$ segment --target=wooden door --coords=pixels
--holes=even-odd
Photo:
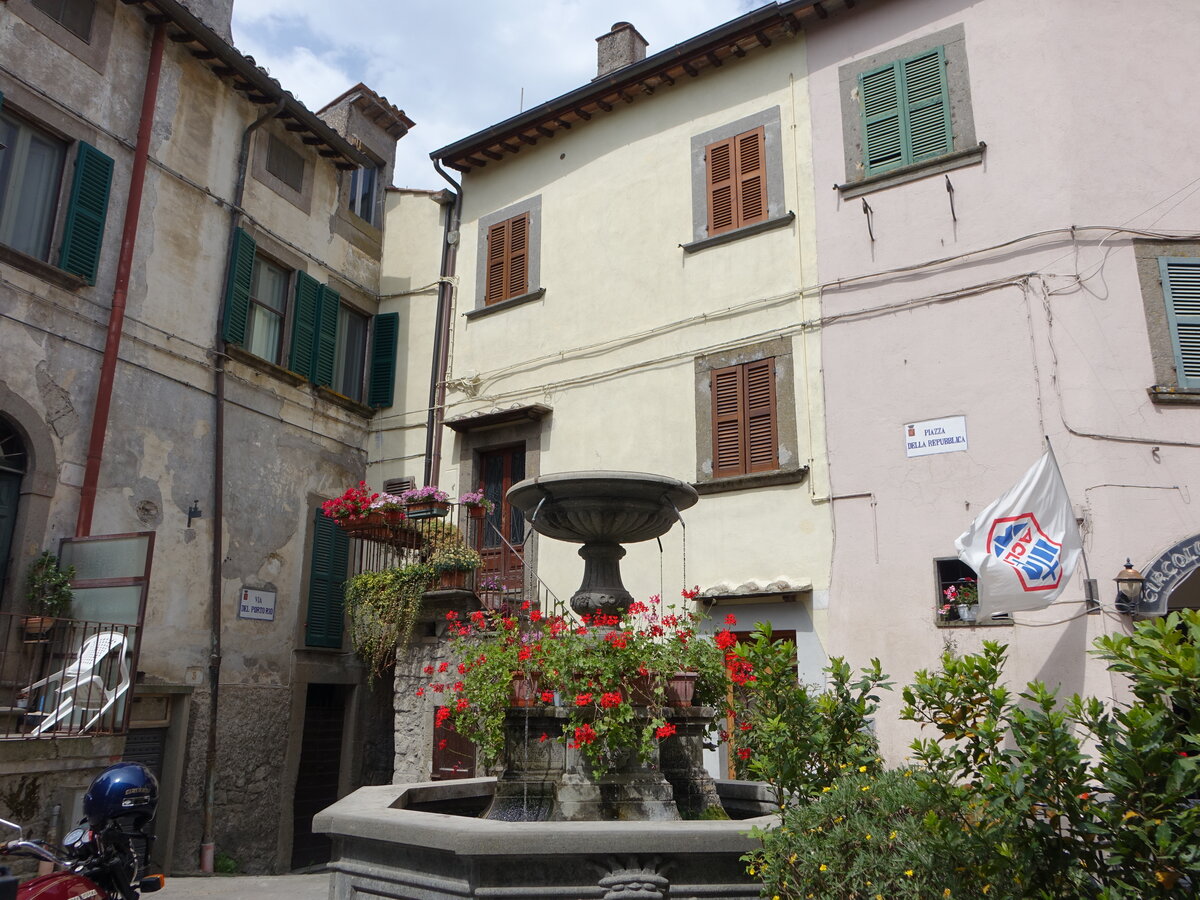
[[[493,588],[486,593],[519,591],[523,588],[524,566],[522,556],[526,525],[522,513],[507,502],[506,495],[510,487],[525,478],[525,451],[523,445],[481,453],[479,458],[480,488],[495,506],[480,525],[477,541],[483,561],[477,584]]]

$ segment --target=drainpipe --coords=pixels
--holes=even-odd
[[[215,843],[214,838],[214,822],[217,743],[217,723],[221,659],[223,528],[224,456],[225,345],[223,330],[225,314],[225,286],[228,282],[236,231],[241,222],[250,140],[253,132],[284,109],[284,100],[281,96],[276,103],[246,127],[243,133],[237,164],[237,172],[227,247],[225,278],[222,282],[222,292],[214,342],[215,349],[214,398],[215,403],[213,480],[214,488],[212,527],[210,621],[209,701],[202,839],[199,856],[200,871],[211,874],[214,870]]]
[[[116,365],[121,341],[128,289],[136,240],[145,175],[165,39],[165,24],[155,25],[146,74],[137,140],[131,174],[115,283],[97,392],[75,534],[78,538],[90,536],[95,503],[114,386]]]
[[[427,418],[425,484],[436,485],[440,476],[443,425],[451,325],[451,293],[453,289],[450,279],[455,275],[460,228],[463,191],[462,186],[451,178],[441,166],[439,160],[433,159],[434,169],[455,189],[455,198],[452,210],[447,217],[442,255],[430,390],[430,406]]]

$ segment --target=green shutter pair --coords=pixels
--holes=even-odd
[[[871,175],[945,155],[953,149],[948,90],[943,47],[863,73],[859,79],[862,106],[865,174]]]
[[[297,272],[292,317],[291,347],[289,357],[290,368],[318,385],[331,386],[334,376],[340,296],[333,288],[319,283],[305,272]],[[244,344],[249,313],[256,242],[240,227],[235,234],[225,301],[224,339],[229,343]],[[398,336],[398,313],[375,316],[369,375],[368,403],[376,408],[392,405]]]
[[[110,157],[85,142],[79,141],[77,147],[74,178],[70,192],[61,248],[59,268],[83,278],[91,285],[95,284],[108,207],[114,163]],[[0,91],[0,110],[5,96]]]
[[[344,626],[344,590],[349,554],[349,535],[318,508],[315,512],[305,633],[305,646],[341,649]]]

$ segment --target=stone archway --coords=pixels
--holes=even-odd
[[[1137,614],[1142,617],[1163,615],[1174,609],[1200,609],[1200,533],[1180,541],[1160,554],[1142,571],[1145,579],[1142,595],[1139,601]]]

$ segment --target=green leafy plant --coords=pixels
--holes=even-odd
[[[773,641],[770,624],[758,623],[749,642],[731,648],[735,681],[743,681],[734,694],[734,725],[730,735],[738,775],[767,782],[775,787],[777,802],[782,806],[790,800],[801,802],[816,796],[849,770],[875,774],[882,768],[877,742],[870,728],[870,719],[879,705],[879,691],[893,687],[874,659],[855,681],[844,659],[834,657],[824,671],[829,675],[827,688],[800,683],[795,670],[796,648],[792,641]],[[735,666],[744,669],[740,677]]]
[[[56,557],[49,551],[44,551],[30,566],[26,580],[26,601],[30,615],[54,618],[65,615],[70,605],[73,595],[70,583],[77,573],[73,565],[60,568]]]
[[[375,572],[363,572],[348,579],[345,584],[345,605],[351,624],[352,643],[357,653],[366,662],[373,676],[381,676],[394,660],[397,647],[407,646],[420,611],[422,595],[436,579],[436,572],[430,564],[415,563],[402,567],[394,567]]]
[[[440,573],[446,571],[469,571],[479,568],[482,564],[481,555],[461,542],[443,542],[429,555],[428,564],[434,571]]]

